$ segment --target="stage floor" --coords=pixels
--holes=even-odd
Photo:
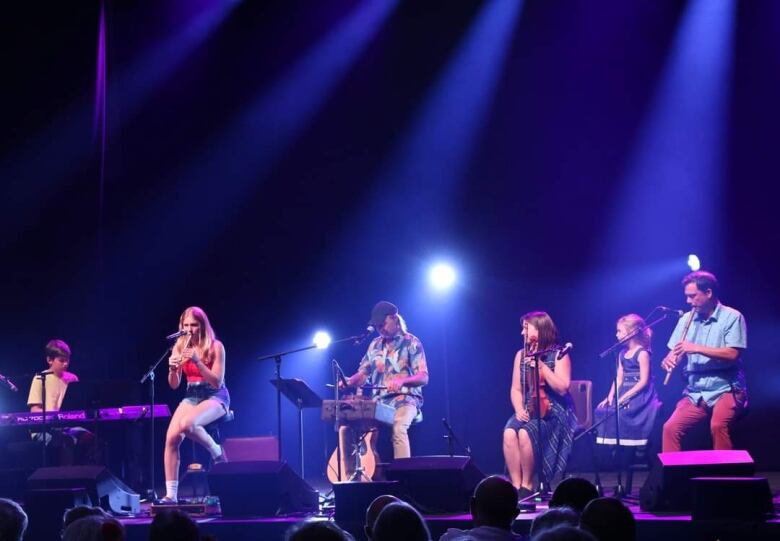
[[[730,521],[693,521],[690,515],[675,513],[648,513],[641,511],[635,501],[625,500],[637,520],[638,540],[691,541],[709,541],[780,540],[780,518],[758,523],[750,523]],[[292,525],[305,518],[328,520],[333,512],[328,512],[314,515],[267,518],[260,517],[239,519],[223,517],[196,518],[202,533],[214,536],[220,541],[283,540],[285,531]],[[433,540],[437,540],[448,528],[466,529],[471,527],[471,516],[467,514],[426,516]],[[127,529],[127,541],[145,541],[148,537],[148,530],[151,519],[150,515],[142,517],[121,519]],[[546,503],[539,503],[535,512],[521,513],[516,520],[513,529],[520,534],[528,534],[533,517],[547,509]],[[775,509],[780,505],[777,494],[780,490],[780,472],[763,472],[756,475],[768,478],[775,498]],[[616,484],[616,475],[607,473],[601,476],[606,495],[610,495]],[[633,496],[638,497],[638,490],[644,482],[647,473],[635,473]],[[585,474],[581,476],[592,480],[592,476]]]

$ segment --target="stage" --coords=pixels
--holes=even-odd
[[[641,511],[638,505],[627,500],[628,505],[637,520],[637,540],[692,541],[713,541],[773,540],[780,539],[780,517],[762,522],[719,521],[703,521],[693,520],[690,514],[668,513],[649,513]],[[226,517],[196,518],[202,534],[211,535],[222,541],[266,540],[271,541],[284,539],[284,533],[291,526],[301,519],[329,520],[333,512],[305,516],[297,516],[266,518],[259,517],[238,519]],[[470,514],[425,515],[433,540],[437,539],[449,528],[467,529],[472,526]],[[120,519],[126,527],[128,541],[141,541],[147,539],[151,517]],[[517,534],[528,535],[534,517],[548,509],[546,503],[538,503],[537,511],[519,514],[512,528]],[[777,494],[780,487],[780,472],[761,472],[756,475],[769,479],[773,494]],[[339,524],[355,533],[357,539],[362,539],[361,524]],[[601,476],[605,487],[613,487],[615,483],[615,474],[605,474]],[[635,486],[639,487],[644,481],[645,474],[636,474]],[[774,502],[776,510],[780,502],[776,495]],[[638,497],[638,488],[632,495]],[[607,496],[612,490],[606,490]]]

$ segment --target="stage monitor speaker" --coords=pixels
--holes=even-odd
[[[212,493],[220,498],[220,505],[224,516],[270,516],[298,512],[310,512],[318,510],[318,493],[304,480],[293,471],[285,462],[272,461],[222,462],[214,465],[208,475],[208,482]]]
[[[93,505],[98,505],[109,511],[119,514],[136,514],[140,512],[140,496],[116,477],[104,466],[96,465],[76,466],[39,468],[27,480],[27,492],[42,490],[83,489],[90,499]]]
[[[423,456],[393,460],[386,470],[386,479],[400,481],[403,497],[425,513],[448,513],[468,511],[470,499],[476,486],[485,476],[468,456]]]
[[[717,450],[715,451],[688,451],[659,453],[653,463],[647,479],[640,491],[640,508],[645,511],[673,511],[690,512],[693,507],[693,492],[691,479],[698,477],[752,477],[755,471],[754,462],[747,451],[739,450]]]
[[[758,521],[765,520],[773,515],[774,509],[770,487],[767,479],[760,477],[698,477],[692,479],[693,493],[693,506],[692,519],[697,520],[739,520]]]
[[[333,484],[335,499],[335,520],[341,527],[348,527],[356,523],[362,527],[367,509],[373,500],[382,495],[391,495],[401,498],[400,483],[396,481],[377,481],[373,482],[338,482]]]

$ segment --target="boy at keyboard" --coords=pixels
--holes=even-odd
[[[32,381],[27,402],[32,413],[56,412],[61,409],[69,384],[79,382],[78,377],[67,370],[71,359],[71,350],[67,343],[58,339],[52,339],[46,344],[45,353],[48,369],[35,375]],[[33,440],[42,441],[51,449],[55,449],[59,456],[56,462],[60,465],[84,464],[97,462],[95,456],[97,447],[94,435],[83,427],[56,427],[43,432],[31,433]]]

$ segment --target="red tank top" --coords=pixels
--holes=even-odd
[[[191,360],[187,360],[182,366],[182,371],[186,376],[188,382],[200,382],[205,381],[195,363]],[[202,362],[209,368],[211,368],[211,364],[213,364],[210,359],[210,356],[204,355],[205,358],[202,358]]]

